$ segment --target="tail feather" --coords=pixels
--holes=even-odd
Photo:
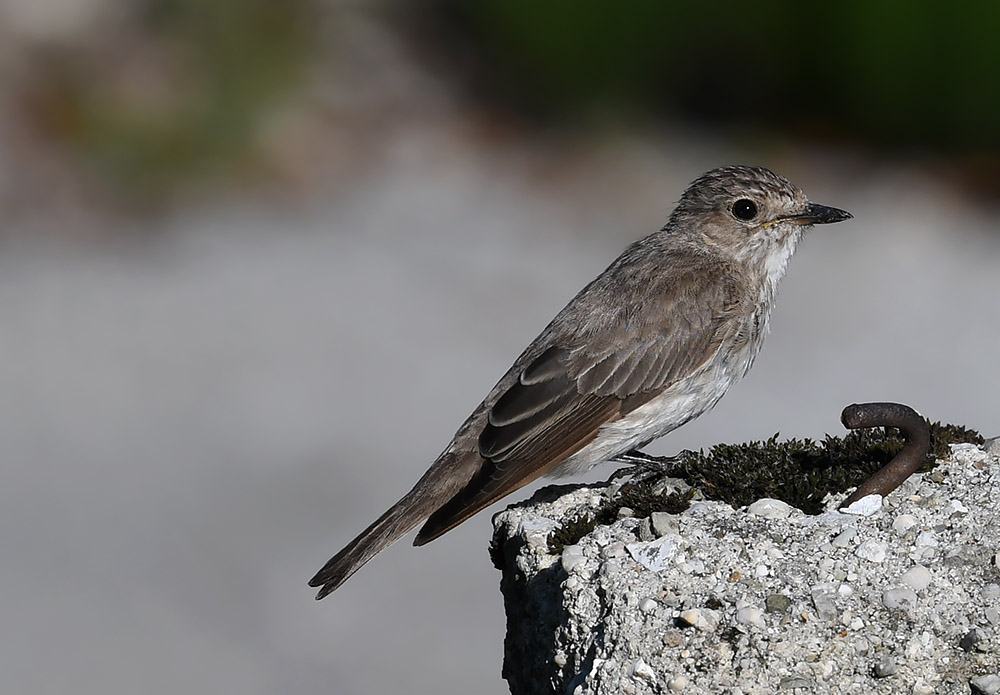
[[[471,472],[452,457],[448,456],[440,459],[428,470],[415,487],[331,559],[326,564],[308,583],[310,587],[320,587],[315,599],[322,599],[336,589],[377,554],[392,544],[423,521],[436,509],[459,490],[471,476]]]
[[[321,587],[316,596],[318,601],[336,589],[378,553],[390,545],[424,519],[422,515],[406,514],[413,509],[408,503],[408,498],[403,498],[372,524],[336,555],[308,582],[310,587]]]

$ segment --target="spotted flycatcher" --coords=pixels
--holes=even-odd
[[[628,247],[605,271],[578,293],[516,360],[413,489],[327,563],[309,583],[324,598],[385,547],[426,519],[413,544],[421,545],[435,539],[490,504],[543,475],[565,475],[581,472],[640,447],[710,410],[736,381],[746,374],[761,348],[778,284],[804,231],[812,225],[838,222],[853,217],[846,211],[813,203],[788,180],[761,167],[733,166],[709,171],[689,185],[664,227]]]

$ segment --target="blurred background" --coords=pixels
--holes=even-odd
[[[489,512],[417,551],[400,542],[319,605],[304,582],[334,553],[411,486],[503,371],[560,307],[631,241],[661,226],[685,185],[708,168],[731,163],[761,163],[791,178],[816,201],[852,210],[855,221],[814,231],[801,247],[780,292],[771,337],[752,373],[712,412],[652,446],[654,454],[767,437],[839,435],[841,407],[864,399],[904,401],[928,416],[1000,434],[997,298],[1000,294],[1000,5],[846,1],[818,7],[789,2],[635,2],[622,10],[597,2],[322,0],[0,0],[0,471],[1,686],[5,692],[501,693],[504,623],[497,573],[488,560]]]

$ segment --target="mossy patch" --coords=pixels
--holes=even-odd
[[[687,509],[696,491],[706,498],[725,502],[735,507],[745,506],[763,497],[779,499],[810,514],[823,512],[822,502],[828,493],[836,494],[858,485],[891,460],[905,444],[897,428],[867,428],[852,431],[841,437],[827,435],[822,441],[794,439],[779,441],[777,434],[767,440],[740,444],[718,444],[706,452],[683,451],[664,471],[662,475],[682,479],[693,487],[688,491],[666,495],[654,493],[657,477],[645,477],[625,483],[613,498],[599,508],[569,520],[548,536],[549,552],[558,553],[567,545],[573,544],[600,524],[609,524],[617,519],[619,508],[629,507],[637,517],[645,517],[655,511],[679,513]],[[977,432],[962,426],[929,422],[931,433],[931,451],[919,472],[929,471],[938,459],[948,457],[950,444],[964,443],[983,444],[985,439]]]
[[[822,512],[822,501],[828,493],[836,494],[858,485],[889,462],[903,448],[904,440],[896,428],[862,428],[840,437],[827,435],[823,441],[791,439],[779,442],[777,434],[765,441],[731,445],[716,445],[708,452],[682,452],[671,475],[682,478],[700,490],[707,498],[726,502],[735,507],[741,507],[763,497],[779,499],[810,514]],[[934,466],[937,459],[948,457],[950,444],[963,443],[983,444],[984,438],[977,432],[961,426],[928,422],[931,432],[931,451],[919,472],[926,472]]]

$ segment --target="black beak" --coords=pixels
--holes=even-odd
[[[839,222],[853,218],[853,215],[847,211],[836,208],[813,203],[809,203],[806,208],[803,214],[792,217],[791,220],[804,224],[827,224]]]

